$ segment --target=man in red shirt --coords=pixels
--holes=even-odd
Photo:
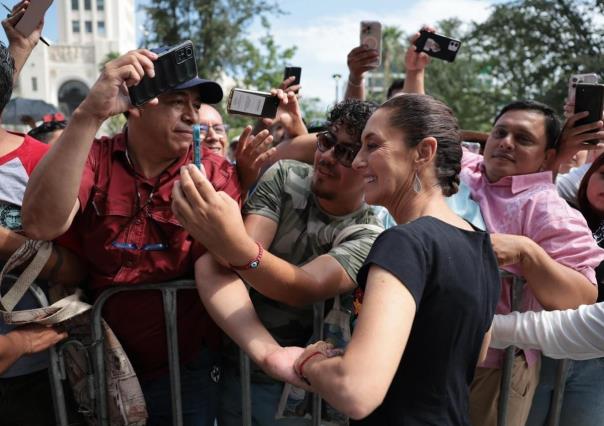
[[[153,62],[158,56],[150,51],[141,49],[126,54],[108,63],[86,98],[74,112],[65,131],[32,175],[23,201],[23,225],[27,234],[38,239],[52,239],[72,227],[79,240],[80,252],[89,263],[91,288],[94,298],[109,286],[161,282],[192,276],[194,261],[205,251],[180,224],[171,211],[171,190],[182,166],[192,162],[192,125],[199,122],[199,109],[203,103],[218,103],[222,98],[222,90],[217,83],[196,77],[138,108],[130,104],[126,88],[138,83],[144,75],[154,76]],[[103,315],[124,346],[140,378],[150,415],[149,424],[169,424],[171,419],[165,328],[160,292],[122,292],[107,301]],[[179,349],[182,365],[183,410],[186,424],[213,424],[214,410],[212,401],[218,393],[209,371],[212,367],[211,347],[217,332],[195,293],[183,292],[179,294],[178,307]],[[235,169],[225,160],[204,148],[202,162],[208,177],[216,189],[227,193],[236,200],[240,201],[240,187]],[[93,139],[105,118],[124,112],[128,114],[127,131],[110,138]]]

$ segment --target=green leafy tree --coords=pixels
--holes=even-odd
[[[596,19],[602,19],[602,1],[586,0],[524,0],[501,4],[497,4],[486,21],[474,27],[469,37],[474,41],[476,54],[483,67],[491,72],[494,84],[508,100],[524,98],[536,99],[547,103],[561,111],[567,91],[568,78],[571,74],[581,72],[595,72],[601,75],[604,71],[604,30]]]
[[[281,10],[276,3],[263,0],[149,0],[148,5],[142,7],[148,18],[148,44],[153,45],[172,45],[186,39],[192,40],[196,48],[199,75],[209,78],[218,78],[225,74],[235,75],[240,68],[241,55],[241,46],[247,43],[247,31],[254,20],[281,14]]]

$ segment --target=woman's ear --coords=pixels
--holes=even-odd
[[[433,137],[426,137],[415,146],[417,154],[416,162],[420,167],[431,162],[436,154],[438,144],[436,139]]]

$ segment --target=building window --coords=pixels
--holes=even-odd
[[[72,29],[73,33],[80,33],[80,21],[78,20],[73,20],[72,23]]]
[[[84,0],[84,9],[87,10],[91,10],[91,0]]]
[[[100,35],[105,35],[106,33],[105,26],[105,22],[103,21],[98,21],[97,24],[97,33]]]
[[[79,0],[71,0],[71,9],[75,11],[79,10]]]
[[[85,29],[86,33],[92,33],[92,21],[85,21]]]
[[[105,1],[103,0],[97,0],[97,10],[100,11],[104,11],[105,7],[104,9]]]
[[[36,92],[38,89],[37,79],[36,77],[32,77],[31,81],[32,83],[32,91]]]

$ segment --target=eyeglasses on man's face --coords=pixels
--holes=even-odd
[[[200,124],[200,133],[202,138],[205,138],[209,132],[210,128],[214,131],[217,135],[226,137],[228,130],[228,125],[224,124],[213,124],[215,125]]]
[[[344,167],[350,168],[354,159],[359,151],[361,147],[360,145],[338,142],[336,136],[328,130],[323,132],[317,133],[317,149],[323,153],[328,151],[333,148],[333,154],[335,159]]]

